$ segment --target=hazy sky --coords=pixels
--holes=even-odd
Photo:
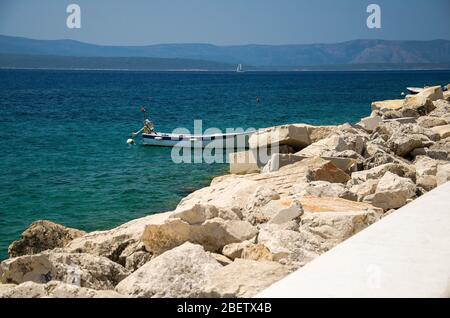
[[[20,36],[41,39],[59,39],[68,38],[92,43],[122,45],[136,45],[162,43],[210,43],[222,45],[255,43],[266,44],[295,44],[299,43],[336,42],[364,38],[373,38],[411,40],[450,39],[450,0],[253,0],[61,0],[0,0],[0,34]],[[76,2],[81,8],[82,29],[67,29],[66,24],[66,6]],[[370,3],[380,4],[382,11],[382,29],[368,29],[366,25],[367,14],[366,9]]]

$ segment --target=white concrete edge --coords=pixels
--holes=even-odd
[[[269,298],[352,297],[385,297],[389,298],[406,297],[450,297],[450,182],[447,182],[360,232],[258,294],[254,297]]]

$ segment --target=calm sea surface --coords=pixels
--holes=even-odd
[[[142,115],[139,111],[140,105],[145,105],[159,131],[169,132],[178,127],[193,128],[194,119],[203,119],[203,128],[253,127],[257,128],[288,123],[330,124],[353,123],[370,113],[370,103],[374,100],[399,98],[406,86],[422,86],[426,84],[446,84],[450,82],[450,71],[410,72],[335,72],[277,73],[137,72],[15,70],[0,70],[0,260],[6,257],[7,247],[32,221],[45,219],[88,231],[111,228],[134,218],[173,209],[182,197],[199,188],[207,185],[213,176],[226,173],[226,164],[174,164],[170,158],[171,149],[129,146],[125,142],[131,132],[141,128]],[[260,96],[261,102],[256,104],[256,96]]]

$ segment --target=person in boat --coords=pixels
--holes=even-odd
[[[256,98],[256,103],[260,103],[260,98],[258,95]]]
[[[144,122],[144,131],[143,129],[144,134],[150,134],[154,133],[154,126],[152,122],[148,119],[145,119]]]

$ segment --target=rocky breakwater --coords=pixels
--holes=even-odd
[[[13,243],[8,251],[11,258],[0,263],[0,297],[250,297],[388,214],[450,179],[450,104],[448,96],[438,87],[432,87],[415,96],[407,96],[404,100],[375,102],[371,116],[363,119],[357,125],[315,126],[299,124],[267,128],[251,136],[249,152],[233,154],[234,159],[245,159],[231,161],[231,174],[215,178],[209,186],[194,192],[182,200],[175,210],[134,220],[111,230],[86,233],[44,221],[32,224],[19,241]],[[259,157],[261,149],[267,155],[266,161]]]

